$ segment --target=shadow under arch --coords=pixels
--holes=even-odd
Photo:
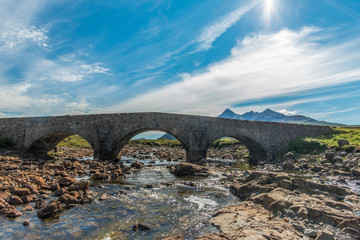
[[[44,135],[33,142],[28,149],[27,152],[32,153],[36,156],[40,157],[44,157],[51,150],[55,148],[57,144],[66,138],[74,135],[78,135],[82,138],[86,140],[91,146],[94,151],[94,146],[91,141],[90,141],[84,137],[76,133],[67,131],[55,131],[57,132],[52,132]]]
[[[159,131],[170,134],[171,135],[177,139],[181,144],[183,148],[184,148],[186,152],[188,151],[188,147],[182,140],[182,139],[175,134],[170,131],[160,128],[142,128],[128,133],[128,134],[121,138],[121,139],[117,144],[113,155],[114,155],[115,159],[119,155],[121,151],[129,142],[133,137],[141,133],[151,131]]]
[[[241,135],[236,135],[228,134],[228,135],[220,137],[214,140],[212,143],[216,142],[215,141],[224,137],[229,137],[238,140],[240,144],[245,145],[249,152],[249,158],[248,156],[249,164],[254,165],[256,165],[259,161],[263,161],[267,160],[267,153],[263,147],[258,143],[254,140],[248,137]],[[211,147],[209,146],[207,150]]]

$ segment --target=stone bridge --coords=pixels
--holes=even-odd
[[[93,148],[95,159],[103,160],[116,158],[122,149],[132,137],[144,131],[157,130],[166,132],[177,138],[182,144],[186,152],[187,162],[198,162],[206,158],[206,153],[209,147],[218,139],[224,137],[231,137],[237,139],[249,149],[251,159],[254,164],[259,160],[268,160],[287,150],[288,144],[294,139],[299,137],[312,136],[333,131],[330,127],[264,122],[247,121],[198,116],[162,113],[121,113],[119,114],[104,114],[46,117],[12,118],[0,119],[0,134],[13,140],[17,147],[40,156],[53,149],[60,141],[69,136],[77,134],[87,140]]]

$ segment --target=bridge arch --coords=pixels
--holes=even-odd
[[[218,137],[214,137],[210,139],[209,143],[206,149],[207,152],[209,148],[210,148],[215,141],[224,137],[229,137],[238,140],[241,144],[245,145],[249,152],[249,163],[253,165],[257,164],[259,161],[263,161],[267,160],[268,156],[268,155],[264,147],[259,143],[255,140],[246,136],[242,135],[234,134],[226,134],[226,135]]]
[[[92,139],[74,132],[66,131],[54,131],[42,135],[41,137],[35,138],[35,140],[31,143],[27,150],[27,152],[33,153],[35,155],[39,157],[43,157],[44,156],[50,151],[55,148],[57,144],[66,138],[74,135],[78,135],[89,143],[94,151],[94,158],[96,154],[95,150],[95,146],[92,140]]]
[[[188,149],[188,144],[177,134],[165,129],[159,128],[143,128],[139,129],[129,132],[120,138],[119,141],[116,142],[116,147],[114,148],[113,157],[115,158],[119,155],[121,151],[129,142],[132,138],[141,133],[147,132],[150,131],[159,131],[170,134],[171,135],[177,139],[181,144],[183,148],[184,148],[187,153]]]

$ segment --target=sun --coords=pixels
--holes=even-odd
[[[264,16],[265,22],[268,22],[267,23],[271,21],[272,16],[274,15],[276,4],[276,0],[264,0],[264,14],[263,12]]]

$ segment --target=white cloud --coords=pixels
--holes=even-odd
[[[360,80],[360,66],[353,64],[360,62],[360,52],[358,48],[359,38],[341,43],[321,43],[322,35],[327,35],[328,33],[316,28],[308,27],[297,32],[289,30],[284,30],[271,34],[259,34],[246,37],[232,50],[232,54],[226,59],[207,68],[205,72],[197,74],[184,74],[182,81],[168,85],[160,89],[138,96],[106,109],[107,112],[156,111],[192,113],[216,116],[223,107],[257,99],[262,99],[287,94]]]
[[[290,116],[297,115],[298,112],[296,110],[292,111],[290,111],[286,109],[280,109],[282,110],[278,110],[276,111],[285,115]]]
[[[199,51],[207,50],[212,47],[212,43],[225,32],[229,28],[235,24],[240,20],[242,16],[257,5],[260,1],[256,0],[244,6],[242,6],[226,15],[213,24],[206,27],[197,38],[195,41],[199,44],[198,48],[198,52]]]

